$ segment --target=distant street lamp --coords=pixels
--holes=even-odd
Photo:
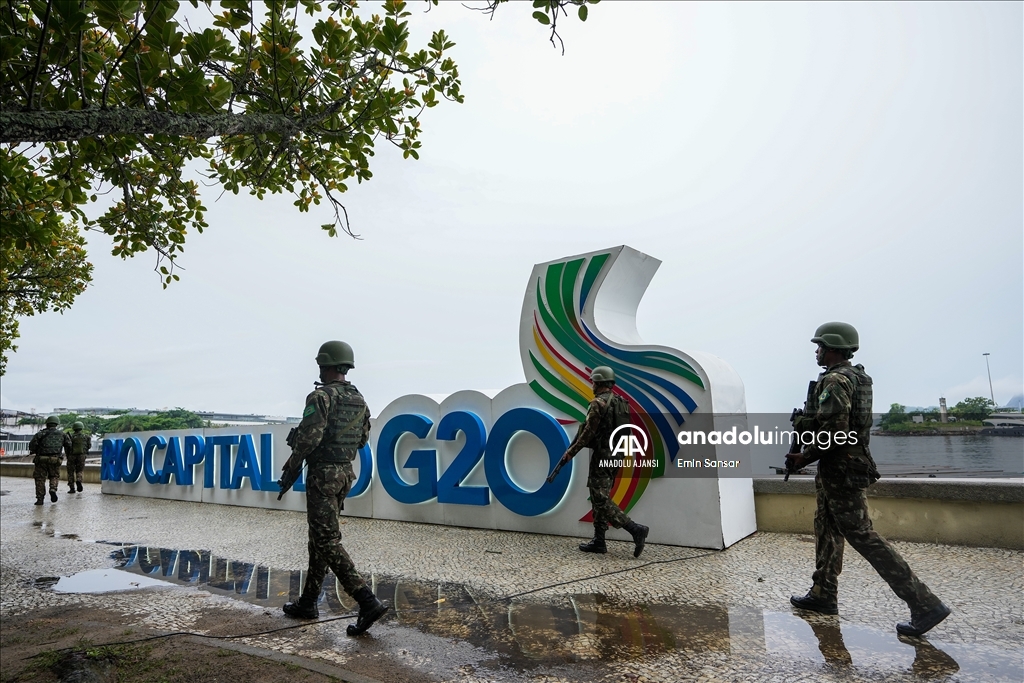
[[[994,397],[993,384],[992,386],[991,374],[988,356],[991,354],[987,352],[982,354],[985,357],[989,383],[990,385],[990,396],[993,404],[993,408],[997,407]]]

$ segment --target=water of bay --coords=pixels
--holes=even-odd
[[[1024,476],[1024,437],[965,435],[903,436],[872,435],[870,443],[872,455],[885,477],[887,470],[920,470],[922,477],[932,473],[938,476],[988,476],[996,478]],[[786,448],[777,446],[751,446],[751,457],[754,477],[775,474],[773,467],[783,466]],[[958,473],[943,473],[953,469]]]

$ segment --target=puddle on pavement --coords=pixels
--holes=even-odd
[[[576,594],[545,603],[499,601],[459,584],[437,584],[374,576],[371,585],[378,597],[392,601],[393,608],[383,621],[447,639],[456,639],[475,646],[493,658],[483,663],[522,670],[545,664],[631,660],[670,652],[723,654],[740,660],[773,659],[820,666],[832,671],[855,670],[911,674],[922,679],[935,679],[957,673],[979,679],[1020,681],[1024,665],[1023,653],[983,644],[971,645],[898,638],[894,632],[843,622],[838,617],[791,612],[776,612],[716,603],[695,605],[626,603],[600,594]],[[305,571],[284,570],[223,558],[203,550],[180,550],[133,545],[120,547],[111,554],[117,567],[63,578],[43,577],[36,585],[68,592],[95,592],[171,584],[196,587],[217,595],[242,600],[276,612],[285,602],[298,599],[305,579]],[[321,618],[351,614],[356,606],[329,573],[319,603]]]
[[[68,593],[102,593],[160,586],[171,586],[170,582],[121,571],[115,568],[81,572],[65,577],[42,577],[35,580],[35,586],[43,588],[49,588],[57,592]]]
[[[78,534],[68,533],[69,534],[56,533],[52,523],[43,521],[33,521],[31,525],[37,527],[48,536],[53,538],[73,540],[82,540]],[[95,542],[104,543],[104,541],[88,541],[91,542]],[[122,545],[121,543],[117,543],[114,545]]]

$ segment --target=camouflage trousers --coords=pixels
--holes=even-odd
[[[630,523],[630,519],[611,499],[610,495],[614,479],[614,473],[607,470],[596,469],[590,472],[587,484],[589,489],[595,529],[603,531],[610,525],[616,528],[621,528]]]
[[[85,453],[80,455],[72,455],[68,456],[67,467],[67,481],[69,485],[83,482],[83,475],[86,457]]]
[[[865,490],[835,483],[819,474],[816,478],[817,508],[814,516],[816,569],[813,575],[814,586],[812,592],[827,599],[836,600],[838,593],[838,577],[842,570],[844,539],[867,560],[898,597],[907,602],[913,611],[927,610],[939,604],[939,600],[914,573],[906,562],[892,546],[873,529],[868,513]]]
[[[56,492],[60,478],[60,470],[61,458],[54,456],[35,456],[34,463],[33,477],[35,484],[36,499],[43,499],[46,493],[46,483],[49,482],[49,492]]]
[[[307,513],[309,539],[308,544],[309,562],[303,595],[316,601],[319,597],[328,567],[332,570],[346,593],[352,595],[366,584],[342,544],[339,522],[339,515],[344,506],[344,500],[355,478],[351,463],[320,463],[309,467],[306,485]]]

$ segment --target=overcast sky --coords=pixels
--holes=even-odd
[[[148,254],[126,262],[109,256],[109,237],[90,236],[95,281],[68,312],[25,319],[1,389],[3,407],[25,410],[95,406],[212,410],[297,416],[318,372],[313,359],[322,341],[343,338],[355,347],[357,367],[350,375],[376,414],[401,394],[500,389],[523,380],[518,347],[519,313],[532,264],[624,243],[664,261],[640,307],[637,328],[648,343],[713,353],[730,363],[744,380],[749,411],[786,411],[802,402],[807,380],[817,375],[810,336],[822,321],[845,320],[860,329],[862,349],[856,358],[874,378],[876,411],[891,404],[930,405],[989,393],[983,352],[989,352],[997,403],[1024,391],[1024,92],[1021,3],[771,4],[600,3],[585,23],[564,19],[565,57],[552,47],[526,6],[503,6],[493,21],[451,2],[423,14],[412,2],[414,36],[442,26],[455,39],[466,104],[443,104],[424,114],[421,161],[403,161],[397,151],[379,146],[371,180],[344,196],[360,240],[330,238],[318,228],[330,215],[296,213],[289,196],[266,199],[205,192],[210,229],[188,238],[180,282],[163,291]]]

